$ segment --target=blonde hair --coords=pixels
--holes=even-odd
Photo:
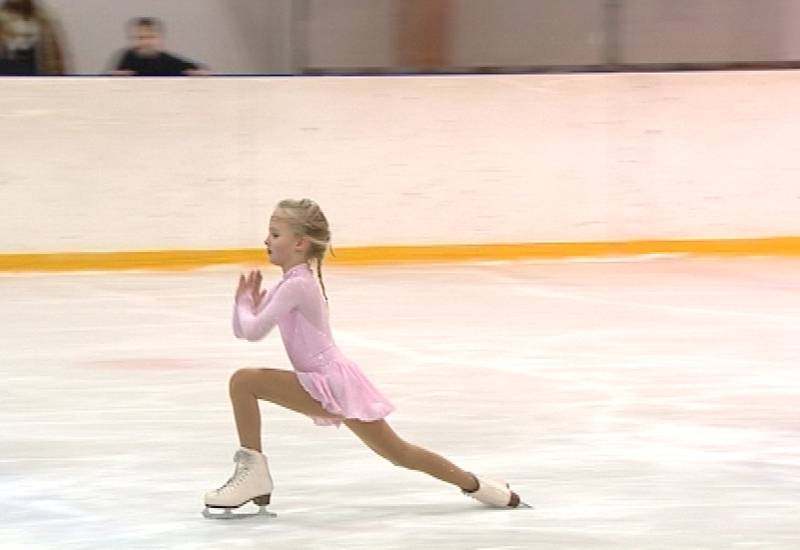
[[[286,199],[279,202],[276,208],[276,216],[285,221],[298,236],[306,237],[310,244],[306,260],[316,259],[316,270],[322,293],[327,302],[327,296],[322,275],[322,262],[330,245],[331,237],[328,221],[318,204],[309,199]],[[277,211],[281,211],[286,215],[279,215]]]

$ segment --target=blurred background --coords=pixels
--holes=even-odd
[[[693,69],[698,68],[794,67],[800,59],[800,0],[136,0],[38,0],[57,23],[65,56],[65,74],[90,75],[107,72],[116,52],[127,46],[127,22],[131,17],[152,16],[162,19],[166,27],[166,49],[202,63],[215,74],[244,75],[338,74],[385,74],[423,72],[463,73]]]

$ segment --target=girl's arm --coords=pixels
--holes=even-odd
[[[256,306],[252,292],[238,292],[233,317],[233,329],[236,337],[250,341],[256,341],[265,337],[277,324],[281,317],[299,304],[302,293],[302,281],[289,279],[280,283]]]
[[[233,329],[234,335],[238,338],[245,338],[239,317],[238,308],[240,304],[248,310],[257,316],[259,310],[263,309],[267,302],[263,299],[267,291],[261,291],[262,276],[260,271],[254,270],[249,273],[246,278],[244,274],[240,274],[236,292],[233,317]],[[250,300],[246,300],[249,296]]]

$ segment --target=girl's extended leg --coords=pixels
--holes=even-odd
[[[241,446],[250,449],[261,452],[261,420],[258,400],[265,400],[296,412],[310,416],[328,418],[334,417],[306,392],[298,380],[294,372],[285,370],[244,368],[235,372],[230,379],[229,390],[238,434]]]
[[[335,417],[310,396],[298,381],[294,372],[285,370],[244,368],[237,371],[230,379],[229,389],[240,445],[246,448],[261,452],[261,420],[258,400],[264,400],[305,415],[315,417],[331,418]],[[356,420],[344,420],[345,424],[372,450],[397,466],[423,472],[470,492],[477,488],[477,481],[473,476],[440,455],[406,442],[395,433],[386,421],[364,422]]]
[[[236,453],[252,453],[262,462],[263,478],[257,488],[247,486],[236,481],[206,495],[206,506],[211,507],[236,507],[249,500],[269,503],[272,486],[265,459],[261,453],[261,424],[258,400],[265,400],[307,416],[327,418],[336,418],[306,392],[293,371],[270,369],[241,369],[232,376],[230,382],[230,394],[241,446],[245,448]],[[476,477],[439,455],[420,447],[411,444],[398,437],[386,421],[365,422],[356,420],[342,420],[371,449],[397,466],[426,473],[440,480],[457,486],[481,502],[494,506],[517,507],[522,504],[520,498],[503,482]],[[243,487],[251,491],[244,496],[240,494]],[[243,476],[250,470],[245,467]]]
[[[473,475],[463,470],[445,458],[435,453],[409,443],[399,437],[385,420],[381,420],[373,422],[364,422],[356,420],[346,420],[345,424],[369,447],[379,455],[400,467],[423,472],[443,481],[457,486],[465,491],[470,492],[478,490],[478,482]]]

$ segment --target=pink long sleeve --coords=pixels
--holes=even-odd
[[[319,354],[335,347],[329,324],[326,305],[309,267],[304,263],[287,271],[280,282],[270,290],[262,303],[256,309],[251,297],[247,295],[242,296],[235,305],[233,317],[233,332],[239,338],[254,341],[262,339],[277,325],[280,329],[285,348],[294,367],[300,371],[314,369]]]
[[[304,292],[301,279],[288,279],[283,281],[267,294],[264,300],[256,310],[252,297],[248,294],[242,296],[235,305],[233,319],[233,329],[236,337],[250,341],[257,341],[265,337],[279,322],[281,318],[294,308],[300,305]]]
[[[242,296],[235,305],[233,317],[233,330],[237,337],[253,341],[262,339],[277,325],[280,330],[284,346],[301,386],[334,417],[314,418],[315,422],[322,425],[338,425],[345,418],[373,421],[383,418],[395,408],[367,378],[356,365],[347,359],[336,346],[331,333],[326,303],[308,265],[303,263],[288,270],[256,309],[251,296]]]

